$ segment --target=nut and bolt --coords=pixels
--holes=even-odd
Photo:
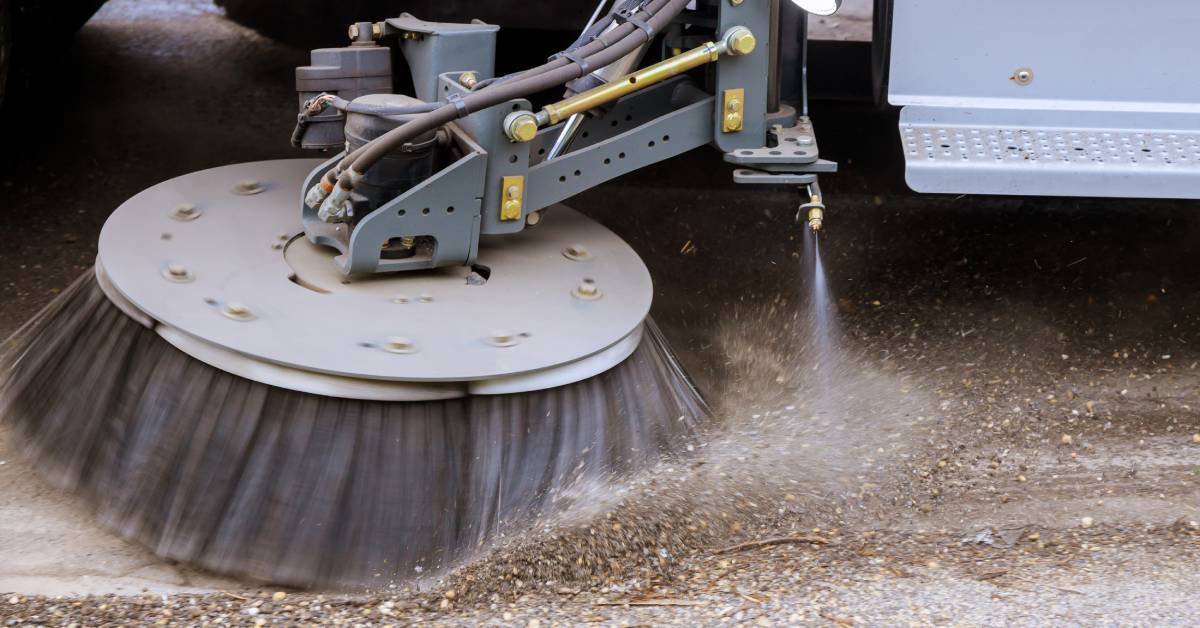
[[[193,281],[195,277],[191,271],[181,264],[173,263],[166,266],[162,272],[163,277],[170,281],[177,283],[189,283]]]
[[[590,252],[585,246],[578,244],[567,247],[563,250],[562,254],[567,258],[574,261],[586,261],[592,259],[592,256]]]
[[[202,214],[201,210],[193,204],[187,203],[177,205],[170,213],[170,218],[180,221],[189,221],[194,220]]]
[[[744,56],[753,53],[757,46],[757,41],[755,36],[748,28],[739,26],[729,31],[725,38],[725,42],[731,55]]]
[[[465,72],[460,75],[458,80],[459,84],[468,89],[473,89],[478,83],[478,78],[475,72]]]
[[[257,195],[265,191],[267,187],[261,182],[256,180],[249,179],[238,182],[234,187],[233,192],[238,195],[245,196]]]
[[[236,302],[227,302],[221,309],[221,313],[228,318],[239,321],[247,321],[255,319],[254,313],[246,305]]]
[[[536,137],[538,130],[538,124],[536,116],[532,113],[527,111],[519,111],[508,115],[504,122],[504,129],[509,139],[513,142],[520,142],[522,143],[531,141]]]
[[[416,352],[416,346],[411,340],[405,337],[394,337],[389,339],[382,345],[382,349],[388,353],[399,354],[410,354]]]
[[[596,284],[595,280],[590,278],[585,278],[572,292],[573,296],[583,300],[596,300],[602,297],[602,293]]]

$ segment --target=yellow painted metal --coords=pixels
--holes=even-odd
[[[581,113],[594,109],[638,90],[661,82],[672,77],[709,63],[716,62],[721,54],[726,51],[726,44],[709,42],[699,47],[683,53],[557,103],[545,106],[543,110],[550,124],[555,124],[577,113]]]
[[[725,90],[723,94],[722,127],[723,132],[728,133],[740,132],[744,127],[745,97],[745,90],[741,88]]]
[[[500,210],[500,221],[514,221],[522,219],[525,187],[525,178],[521,176],[505,176],[502,180],[502,192]]]

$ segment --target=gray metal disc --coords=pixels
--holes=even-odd
[[[483,240],[477,262],[490,268],[490,279],[483,285],[468,284],[469,268],[451,268],[408,274],[349,279],[339,274],[332,261],[335,252],[310,244],[300,233],[299,206],[302,180],[319,162],[311,160],[279,160],[223,167],[191,174],[154,186],[126,202],[109,218],[101,234],[97,267],[102,286],[120,308],[142,312],[169,342],[199,360],[255,381],[313,393],[352,398],[394,400],[441,399],[468,394],[503,394],[556,387],[591,377],[619,364],[636,349],[653,295],[649,272],[634,251],[611,231],[567,207],[550,208],[539,227],[518,234]]]

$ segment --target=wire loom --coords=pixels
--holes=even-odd
[[[617,368],[583,382],[541,392],[434,402],[385,403],[319,397],[258,384],[214,369],[185,355],[110,304],[89,271],[5,343],[0,386],[0,419],[12,426],[38,471],[56,486],[85,496],[102,524],[162,556],[218,572],[292,586],[375,586],[452,566],[509,526],[566,508],[577,489],[630,474],[687,445],[709,413],[652,321],[638,350]]]

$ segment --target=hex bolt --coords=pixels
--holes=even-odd
[[[576,297],[583,300],[596,300],[602,297],[602,293],[596,284],[595,280],[590,278],[585,278],[571,293]]]
[[[266,191],[266,186],[261,182],[256,180],[248,179],[235,184],[233,191],[236,195],[246,196],[256,195]]]
[[[200,216],[202,212],[195,204],[185,203],[177,206],[169,214],[172,219],[185,222],[194,220]]]
[[[567,247],[563,250],[562,254],[567,258],[574,261],[587,261],[593,258],[589,250],[584,246],[580,244],[576,244]]]
[[[416,352],[416,346],[409,338],[403,337],[394,337],[389,339],[382,347],[385,352],[396,354],[410,354]]]
[[[177,283],[188,283],[194,281],[194,276],[189,269],[180,264],[173,263],[166,266],[162,272],[163,277],[170,281]]]

